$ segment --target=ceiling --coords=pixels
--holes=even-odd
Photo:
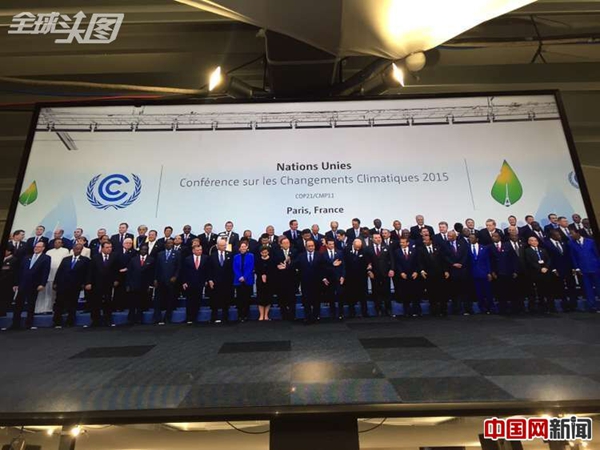
[[[205,86],[210,72],[217,66],[271,97],[330,96],[353,91],[343,88],[377,63],[377,58],[362,56],[338,58],[282,35],[237,22],[170,0],[53,0],[50,8],[48,0],[3,0],[0,4],[0,151],[3,163],[0,167],[0,218],[4,217],[14,185],[34,102],[79,100],[116,95],[154,97],[172,94],[168,92],[155,92],[157,87],[199,90]],[[388,94],[561,89],[580,158],[589,174],[600,165],[600,0],[584,1],[539,0],[530,5],[477,26],[427,53],[427,65],[416,76],[408,78],[406,87],[388,89]],[[126,16],[117,39],[109,45],[55,44],[53,35],[23,35],[7,34],[13,15],[26,11],[34,13],[55,11],[65,14],[74,14],[83,9],[87,13],[122,12]],[[99,83],[91,86],[69,85],[69,82]],[[124,85],[147,86],[145,92]],[[47,81],[64,83],[46,86]],[[13,78],[31,80],[25,84]]]

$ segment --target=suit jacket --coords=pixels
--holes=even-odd
[[[440,233],[438,233],[433,236],[433,241],[435,246],[440,247],[440,249],[444,249],[446,246],[447,241],[448,243],[447,236],[447,232],[446,235],[446,239],[444,239],[443,235]]]
[[[398,230],[392,229],[390,233],[391,233],[391,239],[394,241],[399,241],[401,236],[401,230]]]
[[[303,296],[313,296],[317,294],[322,283],[320,258],[323,256],[315,251],[313,254],[313,259],[312,263],[309,263],[308,258],[308,252],[303,252],[302,254],[298,255],[295,262],[295,266],[300,273],[300,279]]]
[[[588,233],[583,226],[584,225],[580,223],[580,227],[578,228],[575,223],[572,223],[568,225],[569,230],[579,230],[580,234],[584,237],[591,237]]]
[[[72,267],[73,256],[68,256],[63,258],[55,275],[54,282],[53,282],[56,287],[56,291],[60,293],[61,292],[77,290],[81,290],[85,284],[88,272],[89,271],[90,259],[80,255],[77,260],[76,264]]]
[[[568,226],[566,232],[561,228],[559,226],[558,230],[560,234],[561,240],[564,243],[568,243],[568,242],[570,239],[570,234]],[[551,236],[547,235],[547,239],[550,239],[550,237]]]
[[[71,250],[73,246],[73,242],[72,241],[68,239],[63,237],[64,238],[61,238],[63,242],[63,247],[69,250]],[[49,240],[47,245],[46,247],[46,251],[54,248],[54,245],[55,239],[50,239],[52,240]]]
[[[381,245],[381,247],[379,255],[376,254],[376,250],[374,245],[370,247],[369,246],[367,252],[369,260],[372,266],[372,271],[375,277],[387,277],[390,270],[394,270],[394,261],[391,250],[385,245]]]
[[[100,253],[100,240],[97,238],[95,238],[90,241],[89,246],[91,253],[91,257],[93,258],[96,254]]]
[[[354,230],[353,228],[348,228],[346,231],[346,235],[351,242],[355,239],[357,238],[361,239],[362,235],[361,237],[360,227],[358,230]]]
[[[417,225],[415,225],[410,228],[410,238],[416,241],[421,241],[421,228]],[[428,225],[424,225],[423,228],[425,228],[430,231],[429,232],[431,237],[433,237],[435,233],[433,227],[432,227]]]
[[[133,247],[134,249],[139,250],[142,245],[147,241],[148,236],[146,235],[139,235],[134,238]]]
[[[522,276],[528,272],[525,260],[525,251],[526,245],[521,242],[519,244],[518,251],[515,251],[513,244],[510,240],[506,242],[506,248],[510,251],[513,256],[516,269],[516,272]]]
[[[203,249],[203,254],[205,255],[209,255],[210,253],[211,248],[215,246],[217,242],[217,234],[213,233],[210,233],[207,238],[206,232],[201,234],[197,236],[200,240],[201,245]]]
[[[120,239],[120,233],[119,235],[118,233],[111,236],[110,240],[113,246],[113,253],[121,253],[123,247],[122,243]],[[123,240],[129,238],[133,240],[134,238],[133,234],[129,233],[125,233]]]
[[[337,229],[335,233],[332,232],[332,230],[330,230],[325,233],[325,238],[328,239],[333,239],[337,241]]]
[[[178,278],[180,270],[181,257],[180,253],[172,249],[167,259],[167,251],[164,250],[159,253],[155,262],[155,269],[154,280],[163,285],[168,285],[173,277]]]
[[[534,279],[544,276],[541,271],[542,268],[546,268],[552,270],[551,260],[548,252],[545,248],[538,247],[539,253],[539,257],[536,251],[531,247],[525,248],[525,261],[528,269],[530,273]]]
[[[109,256],[108,263],[104,263],[103,255],[101,253],[95,255],[91,260],[86,281],[86,284],[91,284],[94,291],[107,292],[111,290],[115,281],[116,281],[119,267],[119,261],[118,254],[112,253]]]
[[[345,267],[346,285],[357,285],[363,287],[363,284],[366,288],[367,276],[367,267],[369,262],[369,258],[363,248],[356,254],[352,254],[352,248],[350,247],[345,253],[344,257]]]
[[[427,278],[442,278],[444,273],[447,269],[447,265],[444,259],[442,250],[434,245],[432,254],[430,254],[426,246],[423,245],[418,248],[418,262],[419,270],[427,272]]]
[[[334,250],[334,259],[331,259],[328,250],[325,250],[320,256],[320,261],[322,273],[322,278],[327,278],[328,281],[336,283],[339,282],[340,278],[345,277],[345,267],[344,260],[345,262],[344,253],[338,250]],[[337,260],[341,261],[341,264],[338,266],[334,266],[333,263]]]
[[[243,267],[242,266],[242,254],[236,254],[233,258],[233,286],[240,286],[241,284],[239,280],[240,276],[244,278],[244,284],[247,286],[254,286],[254,263],[255,259],[254,255],[248,251],[245,255]]]
[[[185,246],[190,247],[191,249],[192,242],[197,236],[191,233],[187,235],[189,236],[186,239],[184,233],[179,234],[179,235],[182,239],[182,245]]]
[[[381,230],[384,228],[380,228],[378,229],[374,227],[370,229],[369,232],[371,236],[375,234],[381,234]]]
[[[552,240],[548,239],[546,242],[545,248],[549,254],[552,262],[553,270],[556,270],[561,277],[565,277],[571,274],[573,267],[570,247],[568,243],[559,242],[560,248],[556,246],[556,245]]]
[[[276,265],[278,265],[283,262],[286,262],[286,268],[282,269],[276,268],[276,273],[277,283],[280,289],[286,289],[295,290],[295,282],[296,270],[295,261],[297,256],[294,249],[290,247],[289,254],[289,259],[286,261],[284,254],[284,250],[279,247],[272,250],[272,257]]]
[[[488,247],[491,252],[491,262],[492,272],[501,276],[511,276],[519,271],[519,266],[518,257],[512,248],[511,243],[505,242],[500,244],[500,251],[495,243]]]
[[[230,234],[228,243],[231,245],[232,250],[236,249],[239,242],[239,237],[238,233],[232,231]],[[219,233],[218,238],[222,238],[227,239],[227,236],[226,232],[223,232]]]
[[[575,269],[579,269],[583,273],[589,274],[600,272],[600,256],[594,240],[589,238],[583,238],[583,245],[573,240],[569,241],[570,250],[573,266]]]
[[[335,241],[335,248],[340,251],[345,252],[352,247],[352,242],[348,241],[347,236],[344,241],[341,241],[337,239]]]
[[[220,285],[233,286],[233,254],[226,251],[222,267],[219,260],[219,251],[215,251],[210,255],[209,260],[210,264],[209,281],[213,281],[217,285],[222,284]]]
[[[471,274],[474,279],[486,279],[488,275],[492,273],[491,260],[491,251],[489,247],[483,246],[480,243],[478,252],[475,256],[472,251],[472,246],[469,246],[468,249],[470,256],[470,260]],[[485,233],[481,233],[482,235]]]
[[[21,260],[25,257],[26,257],[28,253],[27,244],[26,242],[22,242],[18,243],[18,248],[11,242],[13,241],[9,241],[7,245],[7,247],[11,252],[11,253],[17,260]]]
[[[551,230],[555,229],[559,229],[558,224],[555,225],[551,223],[550,223],[546,225],[545,225],[543,229],[545,235],[548,235]]]
[[[319,233],[315,236],[312,232],[311,235],[311,237],[314,242],[315,242],[315,246],[317,251],[321,248],[322,244],[322,238],[323,240],[325,236],[323,234]]]
[[[370,235],[368,236],[361,236],[360,240],[361,239],[363,243],[363,247],[367,248],[371,246],[373,243],[372,237]]]
[[[528,238],[534,234],[533,229],[527,224],[519,228],[519,234],[520,238],[524,240],[526,242]]]
[[[160,251],[164,250],[164,248],[160,246],[160,245],[157,239],[154,244],[150,248],[150,241],[146,240],[144,244],[148,246],[149,253],[148,251],[148,256],[150,256],[154,259],[157,259],[156,258],[160,252]]]
[[[209,275],[210,266],[209,256],[202,254],[200,257],[200,262],[197,270],[195,266],[195,256],[191,255],[183,259],[180,273],[181,277],[181,282],[187,284],[189,289],[202,290],[206,283]]]
[[[141,264],[141,259],[140,255],[135,255],[128,261],[126,276],[126,286],[132,291],[147,291],[149,287],[153,284],[154,278],[154,259],[147,255],[143,266]]]
[[[414,272],[419,273],[419,262],[418,249],[414,246],[407,246],[408,252],[408,256],[405,256],[403,248],[397,248],[394,252],[395,270],[395,274],[398,276],[403,273],[410,277]]]
[[[487,246],[493,243],[493,241],[489,231],[487,229],[483,229],[479,231],[479,244],[482,246]],[[496,227],[495,232],[497,232],[500,236],[501,240],[505,239],[504,238],[504,234],[502,230]]]
[[[453,279],[464,279],[468,277],[470,272],[470,258],[468,249],[469,247],[458,239],[456,241],[456,251],[449,241],[446,241],[445,245],[441,247],[450,277]],[[461,264],[462,268],[453,267],[453,264]]]
[[[35,237],[31,237],[27,239],[26,243],[27,253],[29,254],[33,254],[34,244]],[[48,248],[48,244],[49,240],[46,236],[41,236],[38,240],[44,242],[46,251]]]
[[[34,265],[30,268],[30,264],[32,256],[28,258],[24,258],[21,262],[20,268],[17,272],[17,282],[16,284],[21,291],[35,290],[39,286],[45,286],[49,277],[51,262],[51,258],[44,254],[40,254],[37,259]]]

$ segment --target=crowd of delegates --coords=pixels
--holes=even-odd
[[[140,323],[144,310],[153,309],[156,325],[170,322],[180,296],[186,297],[186,320],[189,325],[197,320],[201,299],[208,296],[212,322],[227,322],[230,304],[236,304],[239,321],[246,321],[255,291],[261,320],[269,320],[269,309],[276,301],[285,320],[295,320],[296,294],[301,292],[306,323],[320,321],[321,303],[329,304],[331,318],[343,319],[346,304],[351,317],[355,316],[358,303],[362,318],[368,316],[367,299],[373,300],[378,315],[393,315],[392,299],[402,303],[405,316],[421,315],[421,299],[428,299],[432,315],[447,315],[449,299],[452,313],[470,315],[475,300],[483,313],[517,314],[525,312],[525,299],[530,313],[554,312],[555,299],[562,300],[562,311],[575,311],[580,287],[589,311],[596,312],[596,294],[600,292],[600,259],[589,221],[574,213],[571,221],[551,213],[544,228],[531,216],[524,217],[525,225],[518,227],[516,217],[508,216],[508,227],[501,230],[493,219],[487,220],[483,229],[477,229],[472,218],[451,227],[445,222],[439,222],[437,232],[418,214],[415,225],[405,230],[397,219],[388,230],[375,218],[372,228],[363,226],[357,217],[346,231],[334,220],[324,235],[317,225],[302,230],[296,220],[289,221],[289,229],[278,237],[272,225],[256,241],[248,229],[240,237],[229,220],[223,232],[215,234],[211,224],[206,224],[202,233],[195,235],[187,224],[179,235],[168,225],[159,239],[157,231],[141,225],[134,237],[126,223],[121,223],[116,234],[109,236],[104,228],[98,229],[96,238],[88,242],[81,228],[74,230],[72,239],[65,238],[63,229],[54,230],[52,239],[48,239],[41,224],[27,240],[23,230],[16,230],[7,246],[2,269],[0,315],[5,315],[13,298],[13,328],[19,328],[21,312],[27,310],[26,327],[33,328],[34,313],[54,312],[54,326],[62,327],[65,313],[67,326],[74,325],[78,301],[83,290],[93,326],[112,325],[112,312],[128,310],[129,323]]]

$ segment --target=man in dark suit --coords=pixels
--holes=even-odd
[[[339,229],[339,223],[336,221],[331,221],[330,224],[330,230],[325,233],[325,238],[327,239],[328,238],[337,239],[337,235],[338,231],[344,231]],[[345,231],[344,234],[345,236]]]
[[[470,235],[470,263],[471,273],[480,310],[482,313],[491,314],[494,308],[492,289],[491,290],[492,273],[490,251],[488,247],[481,245],[476,235]],[[481,231],[480,236],[484,236],[488,231]]]
[[[164,236],[160,238],[157,240],[157,244],[159,247],[159,252],[164,250],[165,248],[165,244],[167,240],[173,239],[173,228],[170,226],[166,226],[163,231]]]
[[[44,236],[45,231],[45,227],[42,225],[37,225],[35,232],[35,236],[28,238],[26,244],[27,250],[27,254],[30,255],[34,253],[34,249],[35,245],[39,242],[44,242],[44,248],[48,248],[48,238]]]
[[[568,226],[569,230],[573,230],[574,229],[579,230],[581,234],[585,237],[588,237],[583,225],[582,219],[580,215],[576,213],[572,214],[572,220],[573,222]]]
[[[367,292],[368,288],[367,275],[367,267],[369,263],[369,258],[363,246],[363,242],[359,239],[355,239],[345,252],[345,270],[346,272],[344,294],[345,302],[349,306],[351,318],[355,317],[355,306],[357,302],[360,304],[362,317],[369,317],[367,307]]]
[[[81,244],[75,244],[72,250],[72,255],[64,258],[61,262],[54,278],[53,287],[56,292],[56,299],[54,307],[54,316],[53,321],[55,327],[59,328],[63,326],[62,316],[64,311],[67,310],[67,317],[66,326],[71,327],[75,325],[76,312],[80,293],[84,288],[89,268],[90,260],[81,255],[83,247]]]
[[[103,237],[107,235],[106,229],[104,228],[99,228],[97,231],[97,237],[91,240],[89,246],[91,252],[91,256],[92,258],[96,255],[100,253],[102,241]]]
[[[276,247],[271,244],[269,240],[269,236],[265,233],[261,235],[259,242],[254,241],[253,239],[250,243],[246,238],[242,238],[238,247],[244,241],[248,246],[248,251],[254,254],[256,260],[261,257],[261,252],[263,248],[267,248],[271,256]]]
[[[200,241],[203,251],[202,251],[205,256],[209,256],[212,248],[216,246],[217,238],[217,234],[212,232],[213,228],[212,223],[206,223],[204,226],[204,233],[199,235]]]
[[[269,239],[269,244],[273,247],[277,247],[279,244],[278,239],[279,237],[275,234],[275,230],[274,226],[270,225],[268,225],[265,229],[265,233],[268,235]]]
[[[481,230],[480,229],[478,240],[479,244],[484,247],[489,245],[493,243],[492,237],[494,233],[498,233],[503,241],[504,235],[502,230],[498,229],[496,225],[496,221],[493,219],[487,219],[486,222],[486,228]]]
[[[124,222],[119,224],[118,233],[111,236],[111,241],[113,248],[114,253],[120,253],[123,248],[123,242],[128,238],[132,240],[133,243],[134,235],[128,232],[128,224]]]
[[[472,307],[471,292],[473,288],[471,283],[470,274],[468,245],[458,239],[457,232],[451,229],[448,233],[448,240],[443,248],[441,248],[446,264],[449,275],[448,281],[449,293],[452,300],[452,313],[459,314],[462,307],[463,315],[468,315],[472,314]]]
[[[569,244],[561,241],[560,231],[551,229],[549,238],[546,242],[545,247],[549,254],[552,262],[552,271],[554,275],[552,286],[554,295],[553,298],[560,298],[562,302],[562,310],[565,312],[574,312],[577,308],[577,301],[576,286]]]
[[[515,297],[516,301],[512,302],[512,313],[522,313],[524,310],[524,304],[525,298],[533,298],[533,287],[527,266],[525,260],[525,245],[517,235],[510,234],[508,242],[506,240],[506,247],[511,253],[514,259],[514,266],[517,276],[515,281],[516,289]]]
[[[592,238],[594,238],[594,233],[591,227],[591,224],[589,219],[587,218],[582,219],[583,229],[580,233],[583,237]],[[585,236],[583,233],[585,230]]]
[[[316,249],[318,251],[320,250],[322,245],[323,245],[324,235],[320,233],[320,229],[318,224],[313,224],[311,227],[311,240],[312,238],[315,243]]]
[[[552,287],[552,267],[550,257],[547,251],[539,246],[539,243],[536,237],[532,236],[528,241],[529,246],[525,251],[525,260],[535,286],[537,291],[537,304],[535,308],[532,308],[532,302],[530,298],[530,311],[535,310],[539,312],[549,313],[552,307],[553,298]]]
[[[475,221],[471,218],[467,218],[465,221],[465,229],[468,230],[468,234],[466,233],[464,234],[468,236],[468,235],[475,234],[479,239],[479,232],[480,231],[475,228]]]
[[[573,266],[576,273],[582,277],[583,288],[587,301],[587,307],[590,312],[598,312],[596,300],[596,295],[600,296],[600,256],[594,240],[590,238],[583,237],[579,230],[572,230],[571,235],[572,239],[569,243]]]
[[[415,216],[416,224],[410,228],[411,236],[411,240],[422,242],[422,237],[421,230],[425,228],[429,231],[430,236],[433,237],[434,235],[434,228],[429,225],[425,225],[424,220],[424,216],[420,215]]]
[[[514,228],[510,228],[513,227],[517,229],[518,232],[517,221],[517,220],[516,216],[512,215],[511,215],[507,218],[508,224],[508,226],[503,230],[504,232],[504,239],[506,240],[508,239],[509,231]]]
[[[546,238],[546,236],[539,223],[535,221],[531,223],[532,227],[532,231],[526,241],[528,244],[530,236],[536,237],[539,246],[542,247],[544,246],[544,242]]]
[[[21,260],[27,256],[27,245],[24,241],[25,234],[24,230],[18,229],[20,230],[15,230],[12,234],[12,238],[9,242],[7,248],[10,248],[12,254],[17,260]],[[11,291],[12,289],[12,283],[11,285]]]
[[[400,239],[402,234],[402,225],[400,221],[398,220],[394,220],[391,232],[390,231],[392,241],[397,242],[399,242]]]
[[[555,230],[559,231],[559,235],[562,242],[566,244],[570,241],[570,232],[568,219],[561,215],[558,219],[558,228]],[[546,237],[548,240],[550,237],[550,233],[554,230],[550,230]]]
[[[558,222],[558,218],[557,214],[553,213],[549,213],[547,217],[549,222],[544,228],[543,230],[546,235],[548,234],[550,230],[555,229],[559,227]]]
[[[370,231],[368,227],[362,227],[361,230],[361,237],[360,237],[363,242],[363,246],[366,248],[371,246],[373,242],[373,237],[370,233]]]
[[[301,239],[301,234],[298,228],[298,221],[294,219],[289,221],[289,229],[283,233],[285,237],[287,237],[291,244],[292,248],[298,248],[298,244]]]
[[[237,246],[239,242],[239,235],[235,232],[233,230],[234,225],[232,221],[227,221],[225,224],[225,230],[219,234],[219,238],[225,239],[226,243],[226,251],[233,252]]]
[[[0,274],[0,317],[5,317],[7,313],[8,308],[10,305],[15,294],[13,288],[16,272],[19,267],[20,260],[13,254],[12,243],[9,243],[5,251]]]
[[[242,241],[246,242],[248,249],[250,253],[254,254],[258,251],[261,246],[257,240],[252,237],[252,230],[245,230],[242,237],[239,242],[235,250],[235,254],[239,253],[239,247]],[[265,241],[271,248],[272,246],[269,240],[269,236],[265,233],[260,236],[261,241]]]
[[[54,244],[55,240],[59,239],[62,240],[62,247],[63,247],[69,250],[72,248],[73,242],[72,242],[68,239],[64,237],[64,230],[62,229],[58,229],[53,232],[53,239],[51,239],[48,243],[47,250],[55,248]]]
[[[142,245],[139,250],[139,253],[132,256],[127,265],[126,280],[127,297],[129,305],[128,322],[132,325],[138,323],[142,323],[142,314],[143,310],[148,303],[148,298],[154,279],[154,259],[148,255],[148,245]]]
[[[34,247],[32,256],[28,258],[23,259],[17,272],[17,277],[13,290],[17,292],[14,311],[12,329],[20,329],[21,315],[26,303],[27,305],[27,311],[26,328],[30,329],[34,329],[33,324],[35,305],[39,292],[43,290],[47,282],[50,271],[51,260],[50,257],[44,254],[45,245],[43,241],[38,241]]]
[[[113,300],[113,306],[118,311],[122,311],[126,309],[128,304],[127,283],[126,285],[127,269],[128,265],[131,259],[136,256],[137,252],[133,247],[133,238],[127,238],[123,241],[121,251],[114,251],[117,261],[117,269],[118,271],[116,280],[118,283],[114,289]]]
[[[320,287],[322,283],[321,278],[320,261],[321,255],[316,252],[314,241],[311,238],[306,244],[305,251],[296,258],[295,266],[300,273],[300,279],[305,315],[304,322],[308,324],[320,320]]]
[[[352,227],[347,229],[346,231],[346,235],[351,242],[355,239],[359,238],[360,239],[362,237],[360,223],[361,225],[361,222],[359,218],[353,218],[352,221]]]
[[[211,311],[211,321],[214,323],[220,323],[218,316],[218,311],[222,309],[222,318],[223,322],[228,323],[228,317],[229,307],[233,297],[233,282],[232,253],[226,250],[229,242],[223,237],[218,239],[216,249],[210,256],[210,268],[209,272],[208,283],[210,289]]]
[[[445,248],[448,241],[448,222],[443,221],[438,224],[439,232],[433,236],[433,241],[434,245],[441,249]]]
[[[197,321],[198,314],[202,297],[209,273],[209,257],[203,254],[203,249],[201,245],[197,245],[192,248],[192,254],[183,260],[181,270],[181,278],[184,295],[186,296],[186,323],[191,324]]]
[[[434,245],[430,235],[424,233],[423,238],[422,245],[419,249],[418,264],[421,276],[424,280],[424,284],[428,295],[431,308],[431,314],[434,316],[438,315],[443,316],[447,315],[447,304],[446,281],[450,276],[441,250]]]
[[[392,253],[388,247],[383,245],[381,235],[375,234],[373,237],[373,244],[368,250],[369,265],[368,268],[368,275],[371,279],[372,288],[375,307],[379,315],[392,316],[391,294],[390,289],[390,282],[394,275],[394,262]]]
[[[321,274],[322,288],[322,294],[323,302],[328,303],[330,308],[330,317],[342,320],[344,315],[344,311],[342,299],[342,290],[344,286],[345,278],[344,256],[342,252],[335,249],[335,241],[329,238],[326,242],[326,248],[322,253],[320,260],[322,275]],[[336,302],[338,307],[336,317]]]
[[[197,236],[191,233],[192,229],[193,228],[189,225],[184,225],[182,232],[179,236],[181,236],[182,240],[182,245],[191,248],[192,242],[196,237]]]
[[[523,226],[519,228],[519,232],[520,238],[524,241],[522,242],[527,242],[528,238],[532,235],[533,235],[533,222],[535,222],[534,216],[530,215],[526,215],[525,220],[526,224]]]
[[[399,242],[397,241],[393,241],[391,238],[391,234],[389,230],[384,228],[381,231],[382,243],[387,246],[392,252],[393,255],[395,251],[399,246]]]
[[[399,241],[399,247],[394,251],[395,269],[395,280],[394,278],[395,293],[398,301],[402,302],[404,311],[404,316],[407,317],[411,316],[416,317],[421,315],[419,280],[418,252],[416,246],[411,246],[409,240],[402,236]]]
[[[100,252],[92,258],[88,272],[86,281],[85,290],[91,293],[90,297],[91,303],[91,318],[93,327],[101,326],[103,323],[110,326],[114,326],[112,319],[113,303],[112,305],[113,290],[118,284],[117,277],[119,266],[117,254],[113,252],[112,242],[103,242]]]
[[[180,271],[180,253],[174,250],[174,244],[172,239],[166,239],[164,250],[159,253],[155,262],[155,266],[154,285],[155,289],[154,304],[154,324],[163,325],[172,321],[172,313],[176,306],[178,290],[178,279]],[[166,312],[163,318],[162,314],[163,308]]]
[[[520,300],[517,294],[516,284],[516,280],[518,276],[517,258],[507,242],[503,243],[499,234],[495,232],[492,236],[493,243],[489,247],[491,254],[492,286],[499,303],[499,313],[504,315],[513,312],[517,312],[522,310],[522,306],[514,304]]]
[[[382,228],[382,221],[378,218],[373,220],[374,227],[369,230],[370,234],[372,235],[377,234],[381,234]]]
[[[349,241],[344,230],[337,230],[337,232],[335,238],[336,242],[335,243],[336,249],[341,250],[339,251],[345,252],[351,247],[352,243],[353,242]]]
[[[157,234],[158,234],[156,230],[151,230],[148,232],[148,236],[145,243],[148,247],[148,256],[153,258],[155,260],[158,254],[162,249],[158,243]]]
[[[290,240],[285,236],[280,243],[280,247],[274,249],[273,254],[273,258],[277,265],[276,285],[277,297],[283,320],[295,320],[296,292],[296,271],[294,263],[296,256],[295,249],[292,250]]]
[[[133,240],[133,248],[137,251],[147,242],[148,238],[148,228],[147,226],[142,224],[137,227],[137,235]]]

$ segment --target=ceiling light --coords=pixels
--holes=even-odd
[[[70,430],[70,434],[74,437],[75,437],[79,436],[82,430],[80,426],[75,426]]]
[[[219,65],[211,74],[209,80],[209,86],[208,88],[211,93],[217,86],[218,86],[222,83],[223,79],[221,72],[221,68]]]

